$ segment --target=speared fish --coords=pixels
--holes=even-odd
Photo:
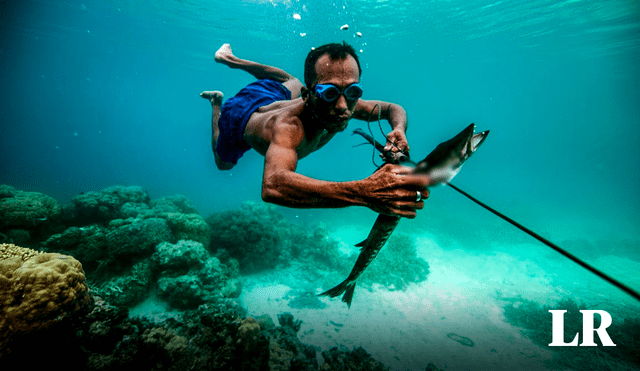
[[[429,180],[428,186],[433,186],[439,184],[447,184],[460,170],[465,161],[470,157],[485,140],[489,132],[489,130],[474,135],[475,124],[471,124],[450,140],[441,143],[419,163],[413,163],[406,154],[400,152],[384,151],[384,146],[378,142],[370,135],[360,129],[356,129],[353,134],[360,135],[382,153],[382,156],[386,163],[405,164],[415,165],[412,173],[426,176]],[[395,229],[401,218],[397,216],[380,214],[376,220],[367,238],[356,246],[361,248],[358,258],[348,277],[340,284],[318,295],[336,297],[343,294],[342,301],[350,307],[353,297],[356,281],[368,266],[376,257]]]

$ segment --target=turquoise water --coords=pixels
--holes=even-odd
[[[399,102],[410,116],[408,136],[414,158],[424,157],[434,146],[474,122],[479,130],[491,129],[490,137],[454,181],[456,185],[572,252],[599,264],[600,268],[640,291],[640,277],[635,269],[640,248],[640,149],[640,4],[636,1],[402,1],[202,1],[2,1],[0,28],[0,183],[46,194],[66,203],[76,194],[119,184],[144,186],[153,198],[183,193],[204,215],[236,207],[246,200],[260,201],[261,156],[249,152],[230,173],[216,170],[210,150],[210,106],[197,95],[204,90],[223,90],[228,98],[252,80],[251,76],[215,63],[212,54],[227,41],[238,56],[278,66],[300,77],[309,48],[329,42],[349,41],[359,52],[363,70],[364,98]],[[417,234],[424,232],[469,252],[490,255],[493,250],[508,251],[513,244],[529,243],[530,249],[547,249],[448,188],[436,188],[419,218],[401,223],[399,231]],[[328,146],[300,162],[298,172],[312,177],[340,181],[364,178],[373,171],[370,148],[351,148],[360,141],[346,133],[336,137]],[[288,218],[310,224],[322,222],[337,231],[353,226],[360,229],[347,243],[362,239],[376,216],[368,209],[314,210],[281,210]],[[604,295],[604,301],[629,300],[615,289],[589,277],[586,287]],[[602,259],[607,253],[617,259]],[[364,124],[353,122],[352,129]]]

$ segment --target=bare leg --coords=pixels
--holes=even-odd
[[[219,130],[218,123],[220,116],[223,97],[223,93],[219,91],[204,91],[199,95],[203,98],[209,100],[212,106],[213,113],[212,114],[212,140],[211,142],[216,164],[219,170],[229,170],[233,168],[235,164],[222,160],[216,152],[216,145],[218,137],[220,133]]]
[[[298,79],[281,69],[247,60],[241,59],[233,55],[230,44],[223,44],[215,54],[215,58],[216,62],[224,64],[231,68],[240,69],[251,74],[258,79],[269,79],[280,82],[292,92],[292,99],[300,97],[301,93],[302,84]]]

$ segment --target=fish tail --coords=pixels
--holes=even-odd
[[[338,285],[322,293],[318,294],[318,296],[325,296],[336,297],[344,293],[342,300],[344,302],[350,307],[354,292],[355,288],[355,281],[351,281],[347,279]]]
[[[348,279],[334,287],[328,290],[317,295],[318,296],[325,296],[336,297],[344,293],[347,289],[349,284],[349,280]]]
[[[348,284],[344,294],[342,298],[342,301],[346,303],[348,307],[349,308],[350,308],[354,293],[355,288],[355,284],[356,282],[355,281],[350,284]]]

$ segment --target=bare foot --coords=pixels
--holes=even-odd
[[[223,97],[223,93],[220,91],[203,91],[200,95],[201,97],[210,101],[212,105],[214,105],[221,106],[222,104]]]
[[[216,62],[225,64],[229,62],[232,57],[234,57],[230,45],[231,44],[225,43],[216,51],[214,58]]]

